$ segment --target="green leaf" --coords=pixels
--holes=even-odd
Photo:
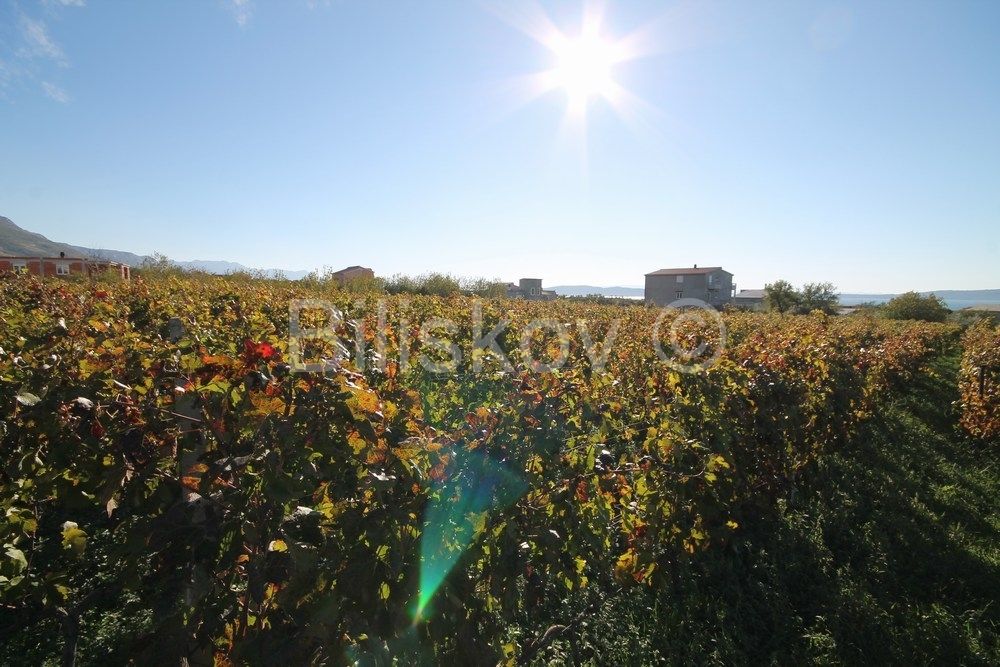
[[[12,560],[15,564],[15,570],[18,574],[28,568],[28,563],[23,551],[12,546],[9,546],[5,552],[6,556]]]
[[[21,392],[16,396],[16,400],[23,405],[30,407],[35,405],[40,402],[41,398],[36,395],[29,392]]]

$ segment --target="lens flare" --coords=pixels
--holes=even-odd
[[[455,463],[452,472],[436,491],[426,507],[421,542],[420,580],[418,598],[413,612],[414,622],[418,622],[427,613],[428,605],[451,571],[486,523],[489,513],[499,511],[514,503],[527,489],[527,484],[521,475],[487,456],[473,451],[457,450]]]

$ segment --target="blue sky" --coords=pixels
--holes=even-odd
[[[364,263],[382,274],[439,271],[511,279],[533,274],[551,284],[642,285],[642,274],[661,267],[722,264],[748,289],[782,277],[797,283],[828,279],[845,291],[1000,288],[1000,2],[606,2],[600,32],[609,43],[636,34],[643,55],[612,66],[612,79],[638,101],[620,110],[600,95],[588,99],[585,122],[567,118],[567,91],[557,88],[526,102],[524,78],[554,66],[555,54],[528,34],[543,14],[570,37],[580,32],[581,2],[531,3],[308,1],[104,2],[97,0],[0,1],[0,214],[58,241],[189,259],[226,259],[254,266],[299,269]]]

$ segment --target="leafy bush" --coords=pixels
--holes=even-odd
[[[765,285],[765,304],[768,310],[775,311],[781,313],[789,312],[796,308],[800,302],[800,295],[793,285],[784,279]]]
[[[388,279],[386,283],[386,291],[391,294],[405,294],[448,297],[463,294],[485,297],[505,297],[507,292],[505,284],[497,280],[489,280],[482,278],[464,279],[445,274],[432,272],[414,277],[397,274]]]
[[[790,282],[783,280],[765,285],[765,304],[768,310],[784,313],[791,312],[802,314],[807,314],[814,311],[819,311],[829,314],[834,314],[839,303],[839,298],[834,285],[828,282],[818,283],[807,283],[798,291]]]
[[[898,319],[903,320],[907,319],[934,322],[945,322],[950,312],[942,299],[934,294],[922,295],[916,292],[911,291],[895,297],[885,304],[882,311],[885,316],[891,319]]]
[[[453,296],[461,293],[461,285],[459,279],[446,274],[436,273],[429,273],[414,277],[397,274],[388,279],[386,285],[387,292],[393,294],[431,295],[440,296]]]
[[[807,283],[799,293],[798,312],[807,313],[817,310],[832,315],[836,310],[839,303],[839,298],[834,285],[828,282],[822,283]]]
[[[131,272],[133,277],[143,276],[147,279],[164,279],[170,277],[192,276],[197,273],[203,273],[181,267],[165,255],[161,253],[156,253],[144,259],[143,263],[137,267],[133,267]]]

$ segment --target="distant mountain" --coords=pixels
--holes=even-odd
[[[556,292],[559,296],[585,296],[598,295],[608,297],[642,297],[644,294],[644,288],[615,286],[611,287],[603,287],[584,285],[570,285],[568,286],[556,286],[549,289]]]
[[[55,242],[40,234],[30,232],[18,226],[8,218],[0,216],[0,255],[27,256],[58,256],[61,251],[68,256],[83,256],[118,262],[134,267],[140,266],[150,257],[124,251],[105,249],[96,249]],[[235,272],[256,270],[238,263],[225,261],[195,260],[191,261],[174,261],[174,264],[187,269],[194,269],[221,275]],[[307,276],[308,271],[292,271],[280,269],[262,269],[266,274],[280,274],[291,281]]]
[[[73,246],[52,241],[42,235],[22,229],[6,217],[0,216],[0,254],[17,256],[24,255],[58,256],[61,251],[69,255],[80,251]]]
[[[129,252],[106,249],[94,249],[78,246],[70,246],[75,253],[98,259],[113,261],[135,267],[139,266],[149,257]]]

